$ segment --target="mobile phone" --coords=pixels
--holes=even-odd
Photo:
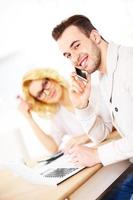
[[[77,74],[79,78],[86,80],[87,80],[87,76],[86,72],[84,72],[80,69],[75,67],[76,74]]]

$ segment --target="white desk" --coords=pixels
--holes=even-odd
[[[62,183],[57,187],[52,187],[44,185],[38,185],[32,184],[20,177],[14,175],[10,172],[6,170],[0,172],[0,200],[29,200],[27,199],[34,200],[63,200],[67,199],[72,200],[96,200],[114,181],[127,169],[130,164],[128,161],[124,161],[119,163],[104,167],[103,168],[101,164],[99,164],[93,167],[85,169],[68,179]],[[112,138],[116,140],[115,134],[112,134]]]
[[[98,171],[84,184],[70,196],[70,200],[95,200],[111,185],[131,164],[129,161],[122,161],[122,162],[114,164],[104,167],[103,167]]]

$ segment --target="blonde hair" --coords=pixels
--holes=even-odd
[[[26,73],[23,78],[22,83],[22,87],[24,95],[25,100],[31,105],[31,109],[36,112],[40,115],[47,116],[45,117],[51,116],[57,112],[61,104],[67,108],[67,109],[72,111],[73,110],[71,102],[69,98],[68,89],[68,84],[65,79],[60,76],[58,72],[51,68],[36,68],[38,69],[33,69]],[[50,104],[42,102],[34,98],[29,92],[29,86],[31,82],[31,81],[35,80],[44,79],[44,78],[48,78],[53,80],[55,81],[62,86],[62,94],[61,101],[55,104]]]

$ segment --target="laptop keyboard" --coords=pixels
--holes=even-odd
[[[63,177],[69,174],[79,168],[58,168],[48,173],[43,175],[43,173],[41,173],[43,176],[48,178],[49,177],[54,178]]]

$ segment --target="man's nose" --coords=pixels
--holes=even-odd
[[[74,53],[72,55],[71,61],[74,66],[77,66],[78,64],[78,54]]]

